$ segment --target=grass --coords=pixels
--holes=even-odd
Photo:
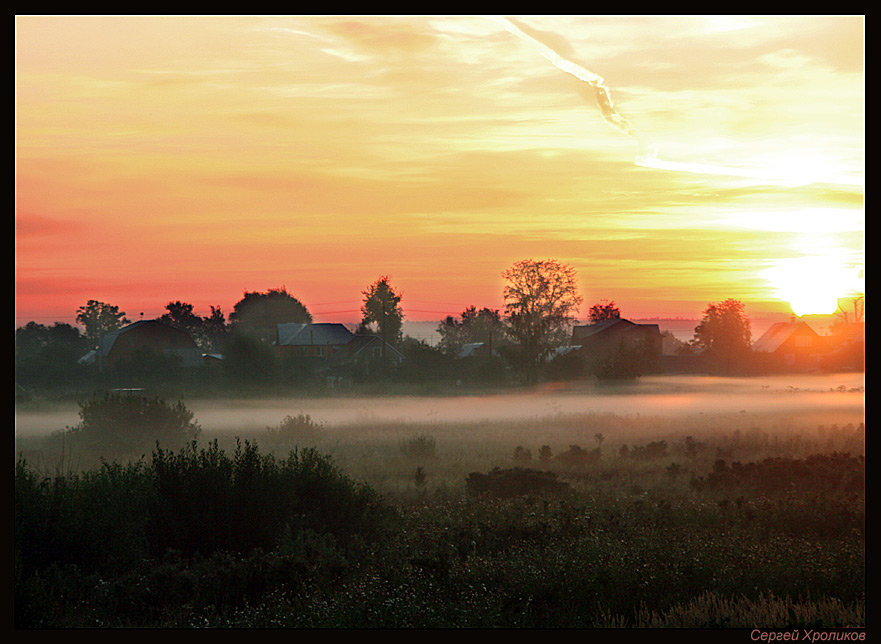
[[[213,433],[205,426],[197,441],[175,449],[155,448],[144,459],[130,454],[111,459],[74,433],[17,441],[15,528],[15,620],[18,627],[274,627],[765,628],[865,626],[865,427],[849,417],[712,414],[674,417],[599,413],[557,414],[521,421],[447,422],[379,421],[369,418],[329,426],[293,409],[270,425],[256,423],[240,433]]]

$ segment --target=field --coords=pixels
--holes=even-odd
[[[569,627],[573,628],[698,627],[865,627],[865,435],[862,373],[780,379],[656,378],[621,387],[558,386],[505,395],[470,392],[446,397],[328,397],[184,401],[200,431],[195,444],[161,445],[158,456],[149,436],[126,444],[85,440],[87,431],[58,431],[78,423],[76,405],[31,403],[16,410],[16,624],[27,627]]]

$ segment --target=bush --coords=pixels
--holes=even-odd
[[[629,457],[639,460],[656,460],[667,456],[667,444],[665,440],[653,441],[643,446],[634,446],[629,452]]]
[[[170,403],[162,399],[115,393],[110,393],[80,403],[80,423],[67,431],[72,437],[80,438],[95,447],[113,452],[127,453],[144,449],[157,442],[163,445],[178,446],[196,438],[201,432],[200,426],[193,421],[194,414],[182,402]]]
[[[519,467],[504,469],[496,467],[487,474],[475,472],[470,473],[466,480],[466,486],[471,495],[486,495],[507,498],[533,493],[558,493],[569,488],[568,483],[557,481],[556,473]]]
[[[157,503],[152,515],[151,542],[158,553],[172,548],[187,554],[226,551],[245,553],[255,548],[267,550],[277,547],[284,533],[306,529],[319,533],[330,532],[343,541],[355,534],[368,532],[376,526],[381,513],[379,496],[368,486],[355,483],[340,472],[328,457],[311,448],[293,451],[282,461],[269,454],[261,454],[256,446],[246,441],[238,444],[232,457],[226,455],[214,441],[208,448],[198,450],[195,443],[175,453],[160,449],[153,454],[153,466],[157,482]]]
[[[177,452],[157,448],[150,466],[142,461],[124,466],[106,463],[99,470],[78,475],[42,477],[20,459],[15,468],[14,582],[16,626],[25,628],[66,625],[162,625],[161,614],[213,605],[222,610],[253,600],[275,588],[301,583],[305,577],[333,579],[334,572],[347,564],[345,556],[361,544],[375,541],[390,513],[373,490],[344,476],[329,459],[311,449],[294,451],[284,460],[260,453],[254,445],[239,443],[233,456],[226,455],[215,443],[199,450],[194,442]]]
[[[600,462],[601,456],[601,451],[599,447],[593,450],[587,450],[576,444],[570,445],[569,450],[557,456],[557,459],[566,465],[572,467],[581,467]]]
[[[323,425],[312,420],[310,415],[301,413],[296,416],[289,415],[284,418],[279,425],[274,428],[266,427],[271,436],[303,440],[315,438]]]
[[[733,462],[729,464],[721,458],[715,462],[712,472],[703,477],[693,479],[691,485],[696,489],[730,489],[734,487],[747,487],[766,493],[779,493],[788,491],[828,493],[832,492],[855,493],[865,492],[865,457],[846,454],[812,454],[803,459],[776,457],[748,463]]]

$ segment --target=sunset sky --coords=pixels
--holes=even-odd
[[[383,274],[401,291],[407,318],[436,320],[472,305],[503,308],[501,272],[520,259],[555,259],[576,267],[586,309],[601,299],[615,300],[625,317],[671,316],[698,317],[710,302],[739,298],[750,312],[816,313],[855,291],[864,291],[865,21],[863,16],[528,16],[506,19],[484,16],[126,16],[112,17],[18,16],[16,20],[16,106],[15,323],[73,321],[77,308],[91,298],[118,305],[130,319],[157,317],[173,299],[191,303],[204,316],[213,304],[228,313],[245,292],[285,286],[320,321],[357,321],[363,290]]]

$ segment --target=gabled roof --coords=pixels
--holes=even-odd
[[[772,325],[759,339],[754,342],[752,347],[754,351],[771,353],[775,351],[796,332],[804,328],[808,329],[813,335],[817,335],[815,331],[805,322],[779,322]]]
[[[108,357],[119,336],[144,326],[153,325],[159,325],[190,336],[188,332],[166,323],[158,319],[136,321],[106,334],[102,337],[98,348],[90,351],[77,361],[83,364],[93,364],[101,357]],[[187,365],[193,362],[194,352],[199,352],[196,347],[183,347],[179,348],[163,348],[162,351],[167,355],[179,355]]]
[[[573,328],[573,338],[584,339],[596,335],[614,327],[623,326],[622,331],[627,332],[639,330],[648,329],[660,334],[660,329],[658,324],[638,324],[622,318],[610,318],[593,324],[583,325],[578,325]]]
[[[377,344],[381,346],[383,341],[380,337],[373,335],[353,335],[351,341],[344,346],[341,350],[330,357],[327,363],[327,368],[332,368],[353,362],[357,359],[358,355],[362,353],[367,348]],[[404,355],[389,344],[385,343],[387,354],[391,360],[396,361],[403,360]]]
[[[578,325],[573,328],[573,334],[583,338],[591,336],[623,323],[627,325],[634,325],[634,323],[624,319],[615,317],[617,318],[609,318],[600,322],[586,325]]]
[[[481,348],[485,346],[485,343],[481,342],[471,343],[464,344],[457,354],[457,358],[463,358],[468,357],[472,355]]]
[[[565,345],[551,350],[550,357],[552,359],[566,355],[574,351],[578,351],[582,348],[581,345]]]
[[[314,323],[308,324],[294,323],[277,324],[279,346],[346,345],[356,336],[341,323]]]
[[[158,319],[151,319],[147,320],[139,320],[108,333],[102,337],[98,351],[103,356],[108,356],[118,337],[123,334],[143,326],[151,325],[155,324],[160,325],[186,333],[186,331],[183,331]]]

